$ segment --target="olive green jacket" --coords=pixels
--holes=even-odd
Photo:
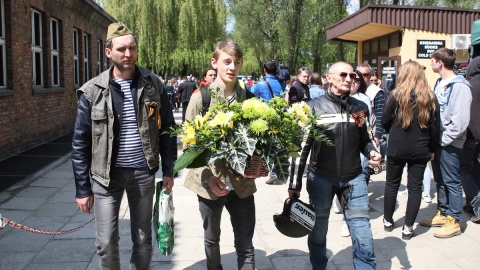
[[[228,176],[232,184],[234,190],[239,197],[243,199],[251,195],[256,192],[256,187],[254,179],[249,179],[242,177],[228,169],[226,160],[217,160],[217,161],[204,167],[194,169],[190,169],[185,179],[184,186],[204,198],[214,200],[218,199],[218,196],[214,194],[211,190],[203,187],[202,183],[212,176],[215,176],[225,182],[227,176]],[[202,97],[200,91],[193,93],[187,108],[185,119],[188,120],[193,120],[196,115],[201,115],[202,109]],[[246,91],[237,82],[236,87],[236,102],[243,102],[246,98]],[[214,91],[220,87],[214,82],[208,87]],[[212,95],[210,106],[214,105],[217,101],[216,97]],[[219,96],[223,96],[224,92],[222,88],[218,93]]]

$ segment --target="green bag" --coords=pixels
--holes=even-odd
[[[171,254],[173,250],[174,244],[174,214],[175,208],[173,202],[173,197],[172,192],[167,194],[166,189],[162,189],[162,182],[156,182],[156,198],[154,208],[154,230],[156,235],[158,247],[161,253],[167,256]]]

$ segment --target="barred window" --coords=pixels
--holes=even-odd
[[[73,61],[74,67],[74,84],[75,86],[79,86],[80,82],[80,78],[79,61],[79,48],[78,31],[79,30],[75,29],[73,31],[73,53],[74,53],[73,57],[74,63]]]
[[[84,34],[83,37],[83,50],[84,74],[84,81],[86,82],[91,79],[90,78],[89,57],[90,59],[90,39],[88,34]]]
[[[52,86],[60,86],[60,59],[59,54],[60,56],[59,35],[59,21],[55,19],[51,19],[51,64],[52,62],[51,69],[51,74]]]

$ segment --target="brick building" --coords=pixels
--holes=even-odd
[[[92,0],[0,0],[0,161],[40,144],[67,134],[73,130],[77,105],[75,91],[81,85],[109,67],[104,52],[104,41],[109,23],[116,21]]]

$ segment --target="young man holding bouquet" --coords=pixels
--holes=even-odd
[[[197,194],[199,203],[199,208],[203,222],[205,251],[207,259],[207,269],[212,270],[222,269],[219,243],[220,239],[220,225],[224,206],[230,214],[234,235],[238,269],[255,269],[254,249],[252,241],[255,224],[255,207],[253,194],[256,190],[254,179],[246,179],[228,169],[226,160],[222,159],[202,167],[190,170],[185,180],[184,186]],[[229,103],[242,102],[247,98],[246,90],[241,87],[237,81],[237,77],[242,67],[243,61],[243,54],[241,48],[234,41],[228,40],[219,42],[216,46],[211,63],[213,68],[217,69],[217,79],[208,87],[214,92],[218,91],[218,96],[223,96]],[[200,92],[196,92],[192,96],[188,105],[185,118],[188,121],[194,120],[195,116],[202,114],[202,97]],[[210,107],[217,103],[217,95],[212,95]]]
[[[338,62],[330,67],[327,77],[331,88],[322,96],[309,102],[313,114],[329,116],[319,120],[326,128],[321,130],[336,146],[329,146],[324,142],[314,137],[309,137],[303,149],[299,165],[299,171],[303,171],[310,153],[307,182],[307,191],[316,215],[315,225],[308,238],[308,243],[310,254],[310,259],[313,269],[326,269],[328,260],[326,252],[326,238],[328,227],[329,215],[333,197],[335,193],[341,200],[346,221],[351,233],[353,254],[353,260],[356,269],[376,269],[376,263],[373,244],[373,238],[370,226],[368,199],[368,191],[360,160],[360,151],[370,158],[370,167],[378,166],[382,156],[376,151],[369,137],[365,122],[369,112],[366,104],[351,97],[350,92],[351,84],[357,75],[349,64],[344,62]],[[302,174],[297,174],[296,183],[290,182],[289,196],[292,200],[294,192],[299,196],[302,186]]]

